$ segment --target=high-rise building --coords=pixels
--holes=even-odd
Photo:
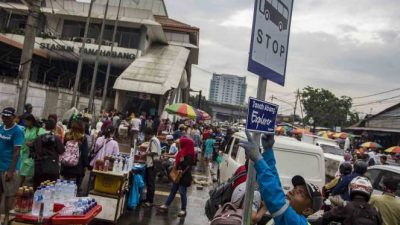
[[[214,73],[211,81],[210,88],[209,100],[213,102],[234,105],[240,105],[244,104],[246,93],[247,86],[246,81],[246,77],[242,77],[234,75],[222,74],[218,74]]]

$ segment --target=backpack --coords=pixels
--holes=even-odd
[[[241,225],[242,223],[243,210],[239,207],[233,203],[229,202],[225,203],[222,207],[218,209],[215,215],[215,216],[211,222],[210,225]],[[242,203],[244,198],[243,196],[242,201]]]
[[[79,162],[79,143],[78,141],[70,140],[66,142],[65,147],[65,152],[61,155],[60,160],[62,165],[69,166],[77,166]]]
[[[215,188],[211,190],[210,189],[209,196],[210,196],[205,205],[205,213],[208,219],[211,220],[213,219],[216,213],[220,206],[223,206],[225,203],[230,202],[232,195],[233,192],[232,187],[234,182],[238,179],[246,175],[248,171],[242,171],[237,175],[231,178],[226,182],[219,185]]]
[[[352,211],[351,220],[351,224],[364,225],[380,225],[379,221],[378,212],[377,210],[367,203],[365,204],[354,205],[354,210]]]

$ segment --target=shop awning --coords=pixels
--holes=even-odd
[[[23,41],[22,43],[14,40],[2,34],[0,34],[0,42],[1,42],[8,45],[12,46],[16,48],[21,49],[23,48]],[[44,58],[48,58],[48,52],[41,49],[33,49],[33,54]]]
[[[149,51],[143,56],[138,58],[130,65],[124,71],[117,79],[114,84],[114,89],[127,91],[147,93],[152,94],[163,95],[172,88],[177,88],[179,84],[184,79],[186,80],[185,66],[189,55],[189,50],[183,47],[170,45],[157,45],[151,47]]]
[[[394,129],[380,128],[364,127],[347,127],[349,128],[345,128],[344,130],[351,131],[370,131],[379,132],[396,133],[400,133],[400,129]]]

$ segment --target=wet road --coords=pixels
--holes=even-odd
[[[165,179],[162,181],[158,180],[156,184],[156,193],[153,207],[149,208],[139,206],[133,210],[126,210],[126,213],[120,217],[117,224],[124,225],[176,225],[180,224],[195,225],[204,225],[210,223],[204,213],[204,209],[205,203],[208,198],[208,193],[209,187],[204,187],[202,191],[196,188],[201,185],[193,183],[191,187],[188,188],[188,195],[187,216],[183,218],[178,217],[177,215],[180,210],[180,197],[178,193],[170,207],[168,212],[160,212],[156,207],[165,203],[170,191],[171,184],[165,183]],[[195,168],[193,175],[195,180],[204,179],[209,179],[209,175],[204,173],[204,167],[200,166]],[[111,224],[94,220],[91,224]]]

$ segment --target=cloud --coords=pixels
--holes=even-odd
[[[335,1],[325,0],[303,0],[295,1],[292,22],[285,88],[268,81],[267,89],[268,99],[273,94],[281,97],[285,100],[292,100],[295,96],[295,90],[308,86],[326,88],[337,95],[360,96],[376,93],[398,87],[400,66],[398,60],[400,53],[400,13],[397,0],[362,0]],[[255,96],[258,77],[247,71],[247,64],[251,30],[253,3],[241,0],[206,0],[202,1],[192,0],[165,0],[170,17],[200,28],[200,53],[199,66],[211,72],[235,74],[248,77],[248,96]],[[393,103],[388,102],[364,107],[357,107],[356,110],[366,112],[377,112]],[[202,83],[197,88],[209,89],[209,80],[204,80],[204,74],[200,73]],[[353,101],[357,103],[367,102],[371,99],[362,99]],[[381,95],[376,98],[390,97],[390,95]],[[197,79],[197,75],[193,74],[193,79]]]

